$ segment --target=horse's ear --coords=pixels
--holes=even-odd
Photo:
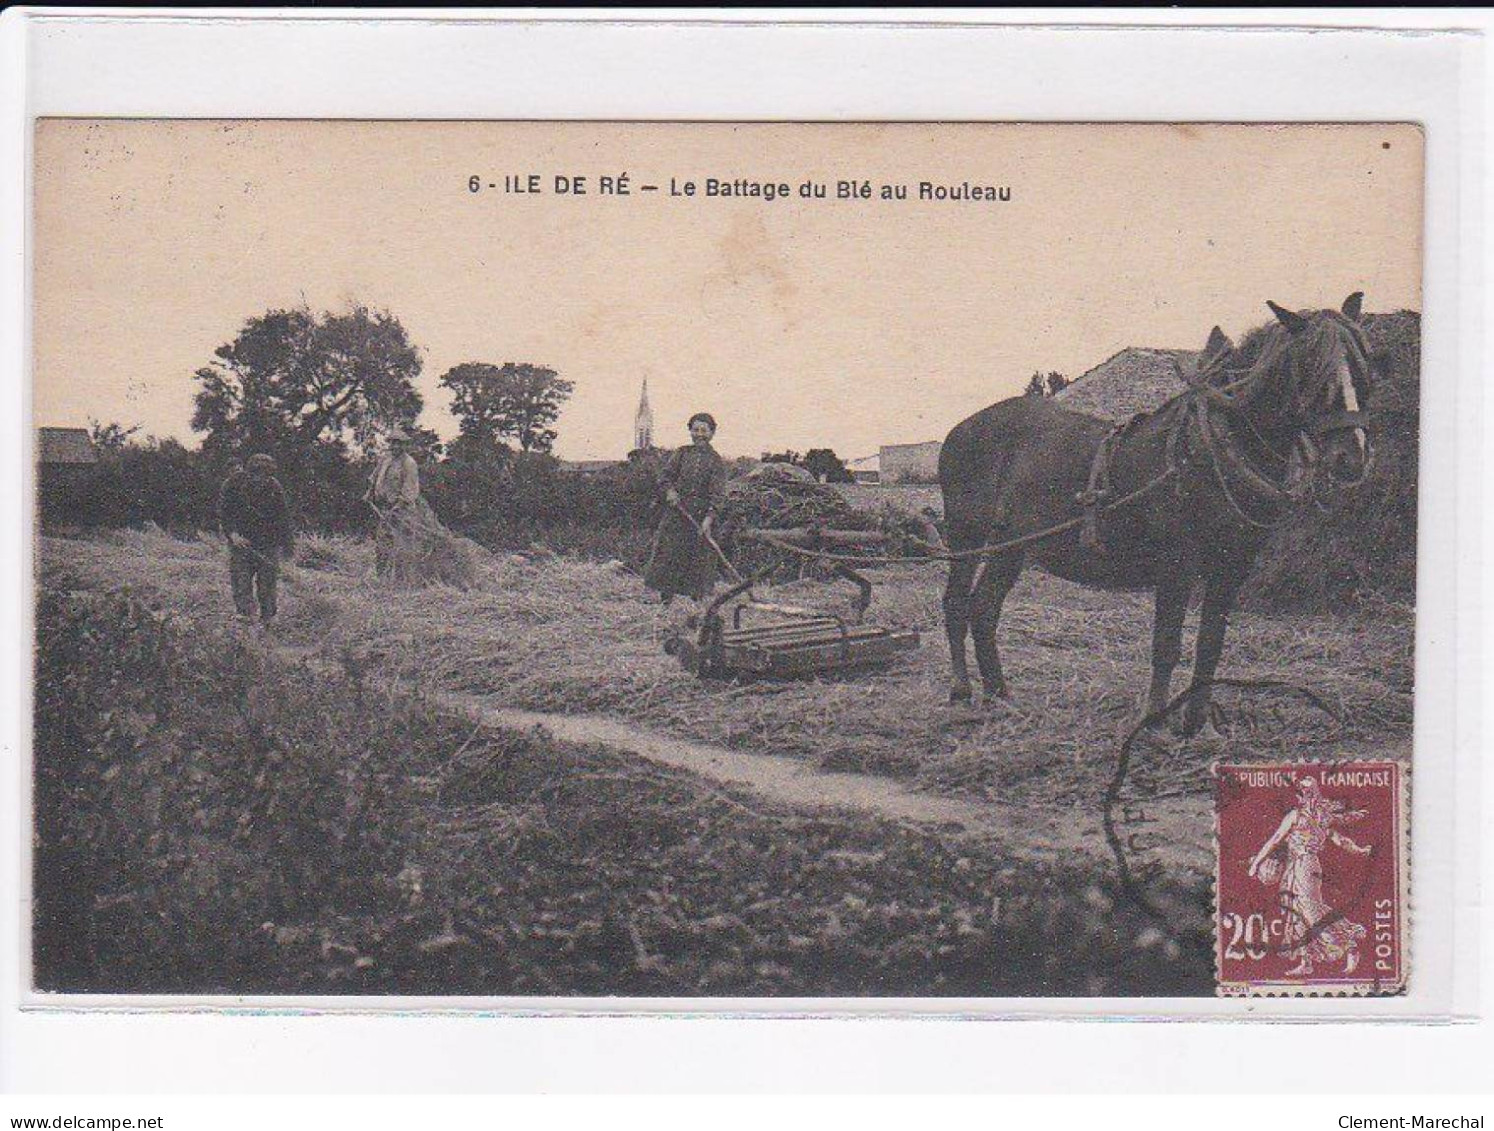
[[[1356,322],[1360,320],[1363,296],[1363,292],[1355,291],[1344,300],[1341,309],[1342,314],[1352,321]]]
[[[1208,362],[1233,349],[1233,343],[1217,324],[1213,328],[1203,351],[1203,361]]]
[[[1284,308],[1270,300],[1267,300],[1267,305],[1276,317],[1289,332],[1296,333],[1304,329],[1307,325],[1307,320],[1300,315]]]

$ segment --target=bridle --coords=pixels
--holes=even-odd
[[[1298,426],[1285,453],[1276,447],[1260,431],[1247,408],[1251,400],[1260,393],[1257,371],[1263,362],[1258,361],[1244,376],[1216,385],[1232,351],[1226,348],[1205,359],[1191,374],[1174,358],[1175,373],[1188,390],[1182,395],[1187,402],[1176,426],[1179,433],[1192,423],[1214,478],[1235,514],[1250,525],[1269,530],[1286,519],[1279,509],[1313,490],[1321,463],[1322,445],[1332,437],[1347,431],[1361,431],[1365,436],[1366,457],[1359,475],[1352,481],[1338,481],[1341,487],[1355,487],[1367,480],[1374,463],[1374,446],[1368,442],[1370,415],[1358,407],[1348,408],[1347,392],[1343,408],[1310,416]],[[1274,467],[1262,467],[1265,461],[1252,459],[1229,433],[1237,429],[1247,434]],[[1240,501],[1241,494],[1258,500],[1257,506],[1279,512],[1268,520],[1257,516]],[[1292,455],[1297,454],[1303,473],[1292,483]],[[1229,423],[1224,431],[1210,412],[1217,408]],[[1344,345],[1367,363],[1356,339]],[[1295,395],[1298,360],[1289,354]],[[1170,451],[1177,446],[1175,438],[1168,443]]]
[[[1356,366],[1362,373],[1371,367],[1360,329],[1355,325],[1347,324],[1337,331],[1345,356],[1342,364],[1347,368],[1340,373],[1342,409],[1314,416],[1299,433],[1298,442],[1316,464],[1317,445],[1338,434],[1349,431],[1357,432],[1360,437],[1363,457],[1357,476],[1351,480],[1333,479],[1343,488],[1358,486],[1368,478],[1374,466],[1374,446],[1370,441],[1371,423],[1369,414],[1359,407],[1353,371]],[[1336,322],[1344,321],[1341,315],[1331,313],[1327,316]],[[1349,335],[1346,342],[1341,339],[1345,332]]]

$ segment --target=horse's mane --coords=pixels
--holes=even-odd
[[[1234,385],[1242,402],[1248,402],[1279,380],[1290,377],[1290,370],[1279,369],[1278,362],[1289,348],[1290,332],[1277,320],[1273,319],[1251,329],[1239,341],[1211,360],[1199,355],[1200,375],[1206,384],[1222,390]],[[1322,343],[1339,327],[1347,327],[1360,351],[1367,356],[1368,348],[1363,328],[1337,310],[1326,309],[1321,311],[1303,312],[1301,316],[1311,321],[1313,337]],[[1175,416],[1190,392],[1184,389],[1150,412],[1139,414],[1130,424],[1138,424],[1141,418]]]
[[[1246,333],[1239,343],[1230,352],[1225,370],[1239,376],[1253,368],[1268,350],[1283,346],[1287,331],[1280,323],[1273,320],[1256,327]]]
[[[1209,376],[1209,383],[1219,387],[1238,382],[1254,371],[1261,380],[1269,382],[1280,357],[1289,347],[1290,333],[1279,321],[1271,320],[1248,331]],[[1319,311],[1303,312],[1302,317],[1310,321],[1311,329],[1303,332],[1311,334],[1315,345],[1327,345],[1330,337],[1336,339],[1339,330],[1347,329],[1359,352],[1367,357],[1368,348],[1362,327],[1337,310],[1326,309]],[[1245,392],[1248,398],[1253,389]]]

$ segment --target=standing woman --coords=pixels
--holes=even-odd
[[[709,535],[724,497],[727,477],[724,461],[710,444],[716,430],[716,421],[709,413],[697,413],[687,422],[692,442],[670,454],[659,476],[665,505],[644,578],[646,585],[661,594],[663,604],[668,605],[676,594],[698,600],[709,594],[715,582],[717,563],[714,551],[701,533]]]

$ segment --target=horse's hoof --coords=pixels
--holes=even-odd
[[[968,687],[960,688],[951,688],[949,693],[948,702],[951,706],[968,705],[972,702],[973,696],[972,689]]]
[[[1204,724],[1192,737],[1192,741],[1208,746],[1219,746],[1225,744],[1225,738],[1210,720]]]
[[[1173,731],[1176,736],[1184,739],[1218,742],[1223,741],[1222,737],[1212,723],[1207,717],[1199,718],[1192,717],[1191,713],[1187,713],[1174,726]]]
[[[1149,709],[1137,722],[1141,733],[1166,739],[1185,737],[1184,723],[1176,713],[1168,713]]]

